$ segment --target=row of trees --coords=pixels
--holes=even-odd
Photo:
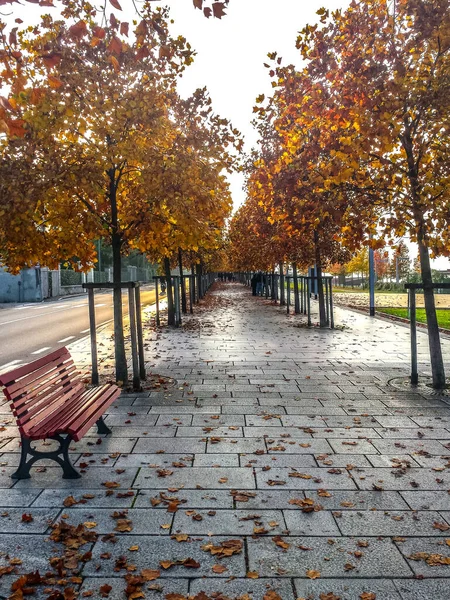
[[[5,95],[0,101],[0,259],[13,271],[38,262],[54,268],[62,260],[72,259],[83,268],[89,269],[96,260],[96,240],[100,238],[112,245],[113,283],[120,284],[122,256],[134,249],[144,253],[154,262],[163,261],[166,270],[183,254],[191,264],[212,260],[214,252],[222,247],[222,230],[231,210],[231,199],[224,173],[236,166],[236,152],[230,153],[233,147],[239,152],[241,144],[239,133],[228,122],[213,113],[206,89],[198,90],[185,101],[176,92],[176,80],[193,60],[194,52],[183,37],[170,37],[167,9],[152,9],[149,2],[140,6],[142,20],[132,24],[120,22],[112,13],[106,24],[91,5],[80,6],[68,2],[61,20],[45,14],[38,25],[1,36],[0,56],[2,84]],[[121,289],[116,286],[114,293],[116,375],[119,382],[127,379],[122,316]]]
[[[420,275],[420,266],[416,258],[411,269],[411,261],[408,246],[401,240],[392,253],[387,248],[378,249],[374,251],[374,269],[377,280],[391,280],[404,282],[408,280],[411,272],[417,268]],[[331,274],[343,276],[350,274],[359,274],[367,278],[369,274],[369,248],[366,246],[354,254],[349,263],[332,265],[329,269]]]
[[[263,94],[257,100],[255,124],[261,134],[261,142],[249,165],[248,200],[232,220],[231,237],[236,268],[272,268],[274,264],[285,260],[302,267],[312,263],[317,265],[319,277],[325,263],[344,263],[363,244],[382,249],[388,240],[406,235],[418,245],[425,300],[434,387],[444,387],[445,379],[432,284],[430,255],[450,255],[450,198],[449,189],[450,143],[450,6],[447,0],[364,0],[351,2],[347,10],[319,10],[320,23],[305,27],[298,37],[297,44],[304,66],[299,70],[291,65],[284,66],[276,53],[269,54],[273,95],[266,99]],[[325,320],[323,294],[319,294],[321,325]]]

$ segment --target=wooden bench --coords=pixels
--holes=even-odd
[[[120,389],[115,385],[109,384],[88,389],[84,385],[67,348],[63,347],[31,363],[0,375],[0,384],[4,386],[6,398],[11,402],[12,411],[16,419],[21,437],[21,456],[19,468],[12,476],[13,479],[30,479],[30,468],[39,459],[50,459],[55,461],[63,468],[63,478],[72,479],[82,477],[71,463],[68,453],[71,442],[80,440],[95,422],[99,434],[110,434],[111,430],[104,423],[102,415],[120,394]],[[60,444],[56,450],[46,452],[37,450],[31,446],[31,441],[53,439]]]

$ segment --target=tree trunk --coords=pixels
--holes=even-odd
[[[283,267],[283,262],[279,262],[280,276],[280,306],[284,306],[286,305],[285,292],[285,281]]]
[[[113,292],[114,337],[115,353],[115,369],[116,381],[126,383],[128,378],[127,365],[125,350],[122,303],[122,291],[120,287],[114,287]],[[111,240],[112,244],[113,264],[113,284],[121,284],[121,256],[122,240],[119,231],[117,204],[117,189],[115,177],[115,169],[113,168],[108,171],[109,183],[109,197],[111,212],[112,236]]]
[[[299,291],[299,289],[297,267],[295,263],[293,263],[293,270],[294,292],[294,306],[295,314],[299,314],[300,312]]]
[[[164,260],[164,270],[166,278],[166,290],[168,306],[168,326],[175,326],[175,314],[173,294],[173,288],[172,283],[170,262],[169,258],[165,257]]]
[[[442,355],[439,330],[435,305],[434,292],[432,285],[432,278],[430,261],[428,248],[423,242],[422,236],[420,236],[421,241],[418,240],[418,244],[422,277],[425,309],[427,321],[429,346],[432,372],[433,388],[442,390],[445,386],[445,373]]]
[[[113,291],[114,336],[115,352],[115,367],[116,381],[126,383],[128,378],[127,365],[125,349],[123,319],[122,302],[122,289],[116,286]],[[112,237],[113,269],[113,284],[121,284],[121,249],[122,243],[119,235],[116,232]]]
[[[417,230],[417,239],[422,277],[425,308],[427,323],[433,385],[434,389],[441,389],[445,387],[445,374],[434,297],[429,252],[426,240],[426,232],[421,204],[418,161],[414,155],[413,135],[411,126],[405,117],[404,126],[404,132],[401,139],[403,147],[406,153],[408,164],[408,176],[410,184],[410,190]]]
[[[271,275],[271,298],[272,300],[276,300],[276,295],[275,276],[275,272],[276,271],[272,270]]]
[[[323,286],[322,275],[321,255],[319,235],[317,231],[318,230],[314,230],[314,236],[315,254],[316,264],[317,286],[318,291],[319,311],[319,322],[321,328],[326,326],[326,320],[325,303]]]
[[[199,262],[197,265],[196,263],[197,288],[198,292],[198,298],[199,300],[203,298],[202,277],[202,266]]]
[[[185,314],[187,313],[187,308],[186,289],[185,280],[183,274],[182,251],[180,247],[178,250],[179,274],[180,272],[181,295],[182,312]]]
[[[192,297],[194,302],[198,302],[198,297],[196,294],[196,288],[195,267],[194,263],[192,263],[191,266],[191,273],[192,277],[190,279],[190,283],[193,287]],[[197,292],[198,294],[198,289]]]

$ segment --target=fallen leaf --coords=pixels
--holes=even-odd
[[[282,548],[284,549],[288,549],[290,546],[290,544],[285,541],[280,537],[282,536],[274,536],[272,539],[272,540],[277,546]]]
[[[103,584],[99,589],[100,593],[102,597],[107,597],[111,591],[112,590],[112,586],[108,584]]]
[[[78,504],[78,501],[72,496],[67,496],[63,502],[63,505],[66,507],[70,507],[76,504]]]
[[[23,513],[21,518],[22,522],[29,523],[27,522],[31,522],[34,520],[32,515],[27,513]]]
[[[321,575],[319,571],[315,570],[310,570],[306,571],[306,577],[308,577],[310,579],[315,579],[320,578]]]
[[[214,564],[212,568],[212,571],[218,574],[221,574],[228,570],[228,568],[223,565],[218,564]]]
[[[171,536],[171,539],[175,539],[178,542],[184,542],[188,540],[189,538],[189,534],[185,534],[181,533],[182,534],[175,534]]]
[[[147,581],[152,581],[159,578],[160,576],[160,571],[159,569],[155,570],[149,569],[143,569],[141,572],[141,576]]]
[[[450,529],[450,526],[447,524],[446,523],[434,522],[432,527],[441,531],[446,531]]]

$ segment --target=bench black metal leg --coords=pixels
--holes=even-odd
[[[73,467],[68,453],[70,444],[72,440],[71,436],[62,437],[58,435],[48,439],[54,439],[60,444],[57,450],[46,452],[39,451],[31,447],[31,443],[29,439],[21,437],[21,457],[19,466],[16,472],[10,476],[14,479],[26,479],[30,478],[30,468],[35,462],[41,459],[48,459],[53,460],[59,464],[63,470],[63,478],[68,479],[77,479],[81,477],[80,473]],[[31,455],[31,459],[27,460],[28,455]]]
[[[99,434],[103,434],[107,435],[112,433],[111,429],[106,425],[103,419],[103,417],[100,417],[97,421],[96,423],[97,427],[97,431]]]
[[[77,479],[81,477],[81,474],[74,468],[72,464],[68,453],[70,444],[72,441],[72,437],[68,436],[63,440],[61,441],[61,445],[60,449],[62,452],[63,458],[62,462],[57,456],[57,461],[61,466],[63,470],[63,479]]]
[[[19,466],[16,472],[11,475],[11,478],[16,479],[26,479],[30,478],[30,469],[32,465],[35,460],[31,459],[27,464],[27,457],[29,453],[31,448],[30,441],[27,439],[21,438],[21,456]]]

